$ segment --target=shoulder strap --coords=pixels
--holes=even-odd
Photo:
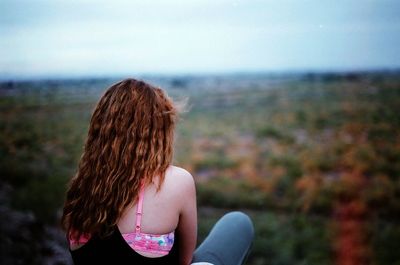
[[[139,194],[139,199],[137,204],[136,219],[136,233],[140,233],[141,227],[142,210],[143,206],[144,189],[144,185],[141,185],[140,191]]]

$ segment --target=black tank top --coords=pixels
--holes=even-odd
[[[96,237],[91,238],[85,245],[75,250],[70,250],[73,261],[75,265],[99,265],[103,264],[118,265],[157,265],[161,264],[166,265],[178,265],[179,261],[178,244],[178,237],[175,236],[173,247],[168,254],[162,257],[152,258],[145,257],[134,251],[125,240],[117,227],[116,227],[111,235],[103,239],[96,238]]]

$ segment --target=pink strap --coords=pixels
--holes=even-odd
[[[144,185],[142,185],[140,189],[139,196],[139,200],[137,205],[136,220],[136,232],[140,234],[141,226],[142,211],[143,205],[144,189]]]

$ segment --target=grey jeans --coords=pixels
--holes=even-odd
[[[246,260],[252,244],[254,236],[254,227],[250,218],[244,213],[236,211],[237,212],[231,212],[223,216],[214,226],[206,238],[194,252],[193,262],[208,262],[217,265],[242,265]]]

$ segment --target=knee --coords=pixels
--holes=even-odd
[[[226,214],[222,217],[227,221],[235,224],[239,230],[247,234],[252,238],[254,237],[254,226],[252,221],[250,217],[246,214],[242,212],[238,211],[234,211]]]

